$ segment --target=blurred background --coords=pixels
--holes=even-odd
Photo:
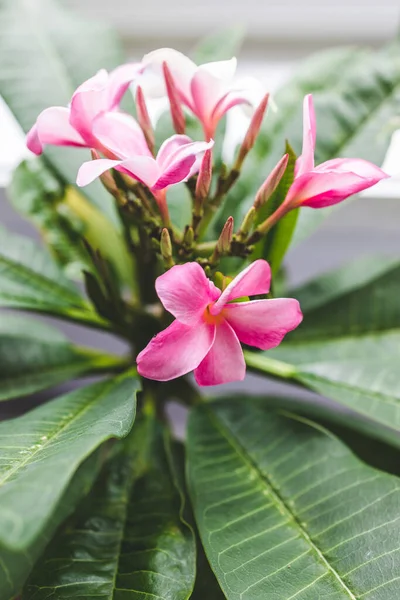
[[[147,0],[139,3],[128,0],[61,0],[60,4],[75,10],[78,15],[102,20],[111,24],[119,32],[128,57],[138,61],[143,54],[157,47],[172,46],[184,52],[194,47],[198,39],[216,30],[232,26],[245,29],[247,35],[239,56],[239,74],[256,76],[272,93],[284,84],[306,57],[333,46],[364,46],[378,48],[391,40],[398,34],[400,6],[395,0],[288,0],[262,2],[258,0],[203,0],[199,2],[184,0]],[[376,253],[399,256],[400,246],[400,134],[395,132],[383,166],[393,177],[362,196],[344,204],[340,210],[334,212],[312,236],[289,252],[286,262],[290,281],[293,285],[363,254]],[[21,220],[4,201],[4,189],[9,180],[11,171],[27,153],[22,132],[0,99],[0,172],[1,222],[14,231],[36,235],[31,227]],[[75,341],[87,344],[98,344],[100,334],[83,332],[66,324],[64,328]],[[246,384],[257,389],[257,379],[250,379]],[[106,340],[110,349],[119,347],[111,340]],[[272,384],[272,391],[280,389]]]

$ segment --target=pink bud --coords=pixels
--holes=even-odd
[[[266,111],[269,99],[269,94],[266,94],[255,111],[252,118],[244,139],[240,148],[238,157],[237,161],[237,165],[240,167],[249,151],[251,150],[255,143],[260,130],[265,112]]]
[[[279,184],[286,170],[289,158],[289,154],[285,154],[271,172],[267,178],[258,191],[254,203],[254,207],[258,209],[269,199]]]
[[[231,215],[227,220],[223,228],[217,243],[217,251],[220,255],[229,252],[231,243],[232,241],[234,224],[234,220]]]
[[[138,121],[141,127],[146,140],[147,144],[149,148],[152,153],[154,152],[155,141],[153,128],[151,122],[148,111],[142,88],[138,85],[136,96],[136,105],[137,115]]]
[[[197,199],[201,202],[207,198],[209,191],[211,183],[212,177],[212,150],[208,149],[204,154],[199,171],[198,177],[196,185],[195,195]]]
[[[173,123],[174,128],[177,134],[184,134],[186,127],[185,119],[178,90],[177,89],[171,73],[166,62],[163,62],[163,70],[167,92],[170,104],[171,115]]]

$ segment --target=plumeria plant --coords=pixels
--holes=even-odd
[[[31,220],[41,233],[42,244],[2,228],[0,254],[0,305],[3,309],[0,325],[0,397],[14,416],[0,423],[0,600],[37,600],[98,597],[110,600],[322,600],[394,600],[400,596],[400,484],[399,480],[400,412],[400,264],[398,258],[365,257],[291,290],[284,264],[285,253],[307,235],[341,202],[389,177],[380,166],[388,146],[393,118],[399,112],[400,48],[397,42],[375,53],[356,48],[333,50],[309,60],[273,98],[258,82],[237,78],[233,31],[206,39],[189,58],[173,48],[154,50],[139,61],[118,65],[119,46],[107,27],[78,20],[48,0],[0,2],[0,92],[25,131],[31,156],[17,167],[7,194],[13,207]],[[84,327],[86,347],[75,345],[64,335],[66,321]],[[173,402],[182,405],[180,420],[188,418],[187,432],[178,434]],[[62,384],[68,389],[51,400],[41,392]],[[274,397],[271,379],[293,385]],[[110,336],[119,340],[120,353],[110,354]],[[59,319],[59,327],[39,317]],[[76,379],[90,375],[92,380],[77,384]],[[109,334],[93,338],[90,329]],[[22,409],[20,397],[32,397]],[[95,338],[103,349],[90,347]]]

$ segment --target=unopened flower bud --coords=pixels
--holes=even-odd
[[[269,94],[266,94],[256,109],[253,115],[244,139],[241,145],[235,167],[235,168],[239,170],[246,156],[253,147],[259,134],[265,112],[267,108],[269,98]]]
[[[162,256],[164,260],[165,266],[170,269],[174,264],[172,252],[172,247],[171,238],[169,232],[167,228],[163,228],[162,230],[160,242],[160,248]]]
[[[276,189],[280,182],[286,170],[289,158],[289,154],[285,154],[282,158],[274,168],[269,175],[258,191],[254,202],[254,206],[257,211],[271,196]]]
[[[224,275],[221,271],[217,271],[214,276],[214,282],[217,287],[222,291],[224,291],[229,284],[233,279],[234,278]]]
[[[177,134],[184,134],[186,128],[185,117],[183,112],[182,105],[180,100],[179,93],[177,89],[173,78],[168,66],[165,61],[163,64],[163,70],[166,87],[170,105],[171,115],[174,128]]]
[[[141,127],[146,140],[148,147],[153,154],[155,143],[154,132],[149,115],[145,99],[142,88],[138,86],[136,94],[136,108],[138,121]]]
[[[193,227],[189,226],[185,231],[183,239],[184,245],[189,248],[193,245],[194,241],[194,232]]]
[[[229,252],[232,240],[233,235],[234,221],[233,217],[229,217],[226,222],[219,237],[216,248],[218,253],[222,255]]]
[[[200,214],[203,202],[208,196],[211,184],[212,176],[212,149],[205,151],[199,171],[198,178],[196,183],[195,196],[195,214]]]
[[[249,210],[244,218],[239,230],[238,234],[238,238],[241,239],[245,238],[248,236],[252,229],[254,224],[256,213],[257,212],[254,206],[252,206]]]

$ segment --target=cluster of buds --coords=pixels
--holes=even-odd
[[[81,85],[74,94],[68,107],[52,107],[43,111],[28,135],[27,144],[34,153],[40,154],[45,144],[86,147],[91,150],[92,159],[81,166],[77,175],[77,186],[85,186],[98,177],[115,199],[129,247],[144,275],[156,290],[165,308],[176,317],[176,321],[152,340],[138,356],[138,369],[143,376],[163,380],[179,376],[194,368],[199,384],[219,383],[244,376],[243,355],[237,350],[238,340],[266,349],[278,344],[286,333],[298,325],[301,313],[296,302],[289,299],[279,301],[280,317],[272,299],[231,304],[238,298],[267,293],[269,288],[269,266],[256,261],[224,289],[218,289],[218,277],[227,278],[217,273],[222,257],[239,257],[250,260],[255,246],[289,211],[302,207],[321,208],[335,204],[355,193],[370,187],[387,175],[376,166],[361,159],[333,159],[315,167],[316,122],[311,94],[305,97],[303,113],[303,146],[290,177],[286,177],[286,195],[275,209],[263,220],[264,207],[288,172],[289,155],[285,154],[261,185],[248,212],[236,231],[233,216],[228,218],[217,240],[204,240],[213,217],[223,205],[229,209],[229,193],[240,176],[243,164],[256,142],[268,105],[269,95],[265,94],[254,106],[250,101],[250,94],[235,83],[236,59],[198,66],[181,53],[171,49],[161,49],[146,55],[140,63],[124,65],[109,73],[103,70]],[[251,110],[252,116],[231,168],[217,166],[213,159],[214,141],[220,121],[229,110],[238,105]],[[168,188],[183,183],[188,188],[192,203],[192,220],[181,230],[171,220],[168,205]],[[161,94],[168,100],[174,133],[157,148],[150,101]],[[182,339],[194,350],[191,358],[168,368],[163,365],[161,350],[173,349],[183,353]],[[236,346],[236,366],[217,367],[215,356],[220,356],[224,345]],[[120,109],[120,101],[132,83],[135,87],[136,118]],[[204,139],[193,141],[187,134],[187,116],[189,112],[201,123]],[[199,289],[193,292],[183,280],[187,275]],[[162,266],[173,275],[156,278]],[[268,279],[262,284],[252,280],[257,276]],[[272,322],[263,321],[264,315],[273,315]],[[192,303],[192,308],[182,306],[186,301]]]

